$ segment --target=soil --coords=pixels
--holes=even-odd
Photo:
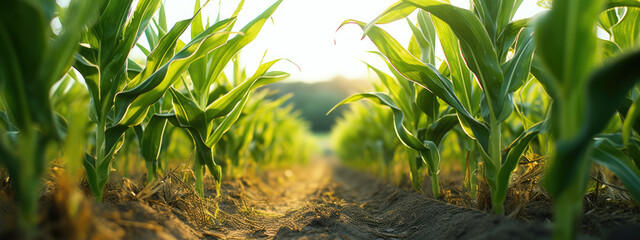
[[[141,184],[144,175],[137,181],[114,175],[107,187],[105,203],[99,204],[86,198],[88,191],[83,193],[63,178],[57,178],[54,185],[46,186],[41,202],[42,218],[39,228],[43,239],[549,239],[551,235],[549,201],[542,195],[528,198],[526,206],[511,202],[507,209],[511,216],[498,216],[470,208],[482,209],[481,204],[465,199],[463,190],[446,187],[450,191],[441,199],[434,199],[406,188],[387,183],[367,174],[344,167],[331,160],[319,159],[307,165],[283,170],[266,170],[254,176],[225,180],[221,197],[215,198],[215,189],[206,189],[207,199],[199,198],[190,185],[182,181],[185,171],[174,170],[163,179],[148,185]],[[639,207],[602,200],[587,211],[580,225],[582,239],[633,239],[640,236],[633,224],[640,223]],[[0,186],[0,221],[5,223],[0,228],[0,239],[19,239],[15,224],[15,204],[10,199],[10,187],[4,181]],[[462,186],[454,180],[444,178],[443,185]]]

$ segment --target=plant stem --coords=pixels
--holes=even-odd
[[[33,239],[36,235],[34,230],[37,224],[37,208],[38,194],[40,186],[40,179],[37,173],[37,166],[41,164],[37,161],[44,160],[37,157],[42,155],[35,152],[37,151],[44,151],[44,149],[38,149],[38,138],[35,131],[27,128],[20,134],[19,139],[20,143],[19,146],[21,157],[24,162],[20,168],[18,178],[12,181],[16,189],[20,213],[19,218],[19,224],[25,234],[25,239]]]
[[[503,215],[505,214],[504,205],[505,195],[503,194],[497,193],[499,194],[492,194],[492,207],[495,214],[499,215]]]
[[[440,195],[439,186],[438,174],[434,173],[429,173],[431,178],[432,185],[432,189],[434,197],[434,198],[438,199]]]
[[[504,197],[502,193],[498,190],[501,184],[509,185],[507,183],[500,183],[498,180],[498,176],[499,170],[501,166],[501,134],[500,123],[498,123],[497,119],[492,113],[491,118],[490,128],[489,147],[489,157],[496,169],[496,171],[489,174],[493,174],[493,176],[489,176],[495,180],[495,186],[491,187],[492,203],[492,207],[495,214],[500,215],[504,215]]]
[[[97,179],[94,179],[98,182],[97,187],[99,189],[92,190],[97,202],[99,203],[103,201],[103,196],[104,186],[100,186],[99,182],[101,182],[103,178],[108,178],[108,171],[105,176],[99,171],[99,167],[102,163],[105,157],[105,136],[106,122],[106,118],[101,118],[97,126],[96,133],[96,156],[95,175]]]
[[[195,177],[196,182],[195,183],[195,188],[198,193],[201,197],[204,197],[203,180],[203,170],[204,166],[202,165],[201,161],[198,156],[195,161],[193,166],[193,170]]]
[[[554,203],[555,223],[553,229],[553,239],[575,239],[576,218],[581,214],[582,200],[581,198],[577,199],[572,198],[570,193],[563,193],[555,199]]]

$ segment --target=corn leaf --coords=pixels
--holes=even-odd
[[[555,161],[554,166],[547,175],[549,179],[554,179],[555,181],[566,182],[574,176],[577,172],[573,170],[578,164],[568,159],[577,159],[569,156],[583,156],[593,136],[603,130],[613,115],[626,98],[626,94],[640,78],[640,71],[636,63],[640,61],[640,51],[636,51],[619,58],[612,62],[605,65],[592,74],[589,80],[589,85],[587,95],[587,109],[586,122],[580,129],[579,135],[568,142],[561,142],[557,148],[558,156],[565,156],[564,161]],[[548,186],[551,192],[560,191],[570,186],[565,184],[552,186]],[[617,84],[610,84],[614,80]]]
[[[616,25],[611,28],[612,38],[617,45],[624,50],[630,49],[640,44],[640,29],[638,26],[638,22],[640,22],[640,8],[634,8],[628,7],[623,18]]]
[[[626,114],[623,119],[622,137],[624,144],[625,145],[629,145],[633,130],[634,126],[637,122],[638,118],[640,115],[640,98],[637,98],[633,103]]]
[[[417,7],[430,13],[447,23],[458,38],[460,42],[460,47],[466,63],[469,69],[475,73],[483,90],[490,100],[493,109],[492,113],[497,117],[502,109],[503,97],[497,90],[502,85],[503,79],[503,75],[499,65],[497,56],[490,37],[480,21],[473,12],[436,0],[405,0]]]
[[[561,96],[567,98],[578,89],[584,89],[585,80],[589,73],[587,69],[592,69],[595,63],[596,50],[597,48],[595,31],[592,29],[596,22],[597,17],[601,8],[598,0],[590,4],[584,4],[580,1],[554,1],[554,10],[547,13],[540,17],[536,31],[536,38],[538,46],[544,46],[537,49],[537,54],[543,59],[545,67],[554,81],[558,82]],[[557,41],[557,39],[565,39],[562,41]]]
[[[499,168],[493,171],[498,170],[497,179],[492,179],[488,177],[489,184],[497,184],[496,189],[501,192],[500,195],[505,196],[511,174],[517,166],[520,158],[529,145],[530,141],[531,141],[540,134],[546,132],[550,121],[545,120],[532,126],[528,129],[520,134],[503,152],[503,156],[502,157],[503,161],[501,166],[495,166],[488,164],[487,167]],[[484,162],[489,163],[489,160]]]
[[[433,21],[438,34],[443,51],[445,55],[445,59],[451,74],[450,78],[452,82],[455,93],[461,103],[469,112],[472,116],[479,112],[479,108],[476,103],[480,101],[481,96],[481,92],[474,88],[473,83],[473,74],[467,67],[462,57],[458,39],[445,22],[436,17],[432,17]]]
[[[118,93],[115,102],[116,118],[115,122],[119,125],[128,126],[138,125],[144,118],[149,107],[161,98],[171,85],[177,81],[182,73],[186,70],[190,63],[203,56],[213,49],[220,47],[211,43],[216,41],[216,36],[221,33],[216,32],[218,26],[213,26],[208,29],[190,42],[169,61],[156,71],[153,72],[145,81],[134,87],[128,90]]]
[[[516,45],[514,56],[508,61],[502,65],[502,69],[505,75],[505,80],[502,86],[501,91],[504,96],[513,92],[520,88],[528,78],[531,67],[535,46],[533,34],[533,28],[529,27],[521,29]]]
[[[612,33],[611,28],[618,23],[620,19],[619,18],[616,9],[610,9],[600,14],[598,21],[599,26],[603,28],[607,33],[611,35]]]
[[[427,89],[421,88],[416,90],[416,105],[421,111],[427,115],[429,122],[434,122],[438,118],[440,106],[436,96],[427,90]]]
[[[626,98],[628,92],[640,79],[640,69],[636,66],[640,59],[640,51],[636,51],[622,56],[603,66],[590,75],[587,95],[588,109],[586,119],[586,123],[582,129],[582,136],[592,136],[603,130],[610,119]],[[614,82],[617,84],[610,84]]]
[[[436,143],[434,144],[439,146],[442,140],[448,132],[456,126],[457,126],[459,122],[456,114],[448,114],[441,117],[434,122],[427,128],[426,139]]]
[[[451,81],[438,72],[433,65],[423,63],[414,57],[386,32],[378,27],[371,26],[367,34],[380,51],[400,74],[407,79],[427,89],[451,106],[458,112],[462,125],[468,126],[472,130],[466,133],[471,137],[477,139],[484,151],[487,151],[489,131],[487,127],[471,116],[458,99],[454,93]],[[347,20],[342,24],[355,23],[364,28],[365,24],[361,22],[353,20]]]
[[[419,101],[416,98],[414,101],[414,94],[415,89],[408,84],[412,83],[403,79],[405,78],[399,75],[400,79],[395,78],[395,79],[384,72],[378,69],[367,63],[365,63],[369,69],[373,70],[391,95],[391,96],[394,101],[406,114],[408,119],[412,121],[415,119],[414,108],[413,102]],[[393,69],[389,63],[389,67],[392,71]],[[385,60],[384,56],[379,55]]]
[[[145,160],[148,170],[148,174],[155,174],[159,166],[158,158],[159,159],[163,138],[167,124],[167,120],[153,115],[146,126],[143,131],[142,137],[140,142],[141,146],[142,154]],[[156,177],[152,175],[153,176],[147,176],[148,179],[153,179]]]
[[[640,8],[640,1],[638,0],[607,0],[609,1],[605,1],[605,9],[609,9],[619,7],[631,7]]]
[[[253,76],[234,88],[228,93],[218,98],[212,103],[207,106],[205,111],[206,113],[207,119],[215,119],[226,115],[232,111],[235,102],[242,98],[247,92],[270,83],[276,82],[288,77],[288,74],[283,72],[272,72],[267,75],[267,71],[276,63],[285,59],[277,59],[261,64],[256,71]]]
[[[188,70],[191,80],[194,85],[194,93],[198,99],[207,99],[208,89],[206,85],[213,76],[212,75],[215,69],[207,66],[212,64],[213,56],[210,53],[208,56],[197,60],[190,65]],[[192,39],[203,31],[203,26],[201,14],[199,13],[200,7],[200,1],[198,0],[195,5],[194,10],[195,17],[194,22],[197,26],[191,28]],[[213,44],[222,44],[229,39],[228,38],[231,33],[230,31],[235,24],[235,20],[220,30],[226,32],[220,36],[218,42]],[[238,15],[244,4],[244,0],[241,0],[236,9],[236,10],[230,18],[235,19]],[[214,26],[219,24],[218,21]]]
[[[623,183],[636,203],[640,203],[640,171],[627,156],[620,150],[607,138],[595,138],[594,149],[591,155],[591,160],[606,167],[622,180]]]
[[[206,83],[202,86],[210,86],[219,76],[229,61],[245,46],[254,40],[257,36],[264,24],[271,16],[283,0],[278,0],[257,17],[240,30],[241,34],[236,35],[235,37],[231,39],[223,46],[211,52],[211,57],[212,61],[210,67],[213,71]]]
[[[618,45],[614,42],[606,40],[600,39],[597,40],[598,46],[598,50],[600,54],[600,58],[602,62],[609,61],[616,58],[613,57],[619,56],[618,55],[623,52],[622,51]]]

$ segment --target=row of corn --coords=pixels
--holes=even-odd
[[[357,107],[343,119],[338,129],[349,133],[336,133],[338,139],[347,140],[360,129],[341,127],[376,124],[394,132],[399,141],[415,153],[405,155],[413,186],[421,190],[422,173],[426,171],[431,179],[433,194],[437,198],[441,193],[438,177],[442,152],[453,148],[462,149],[455,158],[466,158],[467,172],[482,168],[483,177],[490,189],[492,208],[495,214],[505,214],[504,201],[511,177],[524,153],[532,153],[547,156],[549,163],[545,171],[543,185],[553,199],[555,215],[554,238],[569,239],[575,237],[576,219],[581,215],[583,199],[593,163],[609,169],[621,179],[632,198],[640,204],[640,84],[640,0],[598,0],[587,3],[577,0],[540,1],[549,9],[534,17],[517,20],[513,18],[522,0],[472,0],[470,10],[454,6],[445,0],[403,0],[395,3],[369,23],[349,19],[342,24],[358,25],[377,48],[376,54],[386,62],[388,71],[368,65],[383,87],[374,92],[353,95],[337,105],[367,99],[380,107],[390,109],[387,116],[374,109],[364,113]],[[360,155],[372,162],[390,162],[397,149],[387,133],[368,129],[370,140],[358,140],[375,147],[375,157]],[[407,49],[378,25],[405,19],[414,33]],[[436,55],[436,48],[441,46],[444,57],[441,61]],[[445,138],[455,138],[452,144],[443,144]],[[466,184],[473,190],[475,183]]]
[[[308,126],[291,107],[285,107],[285,99],[269,99],[272,93],[259,87],[288,78],[288,73],[270,70],[280,59],[261,63],[254,74],[247,75],[237,59],[239,51],[253,41],[282,1],[277,1],[239,30],[233,28],[245,2],[241,0],[231,16],[213,21],[202,17],[200,0],[196,1],[193,17],[168,26],[164,6],[160,0],[71,1],[65,4],[52,0],[38,1],[8,0],[0,9],[0,165],[6,167],[20,211],[20,223],[28,234],[37,222],[37,206],[42,178],[52,159],[61,159],[67,172],[80,176],[82,167],[89,187],[98,202],[103,201],[105,185],[113,168],[126,175],[133,164],[129,158],[144,159],[147,171],[147,181],[153,181],[167,169],[168,156],[184,159],[191,153],[196,190],[203,196],[203,177],[208,171],[213,177],[219,195],[223,174],[238,175],[245,168],[289,163],[308,157],[312,147]],[[132,60],[134,50],[144,52],[145,59],[141,61]]]

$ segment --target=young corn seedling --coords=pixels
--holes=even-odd
[[[91,22],[96,11],[94,5],[81,1],[71,1],[67,9],[59,9],[55,1],[26,1],[13,0],[4,2],[0,12],[0,88],[2,108],[2,123],[0,129],[0,154],[8,170],[19,207],[19,223],[28,239],[36,236],[35,227],[37,223],[37,202],[39,197],[41,178],[48,164],[45,153],[50,143],[62,141],[65,137],[64,120],[55,114],[49,94],[55,83],[65,75],[70,67],[77,48],[80,32],[86,23]],[[49,24],[57,16],[62,24],[62,29],[56,34]]]
[[[86,155],[84,165],[91,190],[98,201],[102,201],[104,188],[109,176],[112,158],[124,140],[123,135],[126,130],[141,123],[145,118],[149,108],[163,96],[170,86],[174,84],[193,62],[205,56],[210,52],[224,44],[228,35],[227,26],[235,22],[235,18],[223,20],[208,28],[184,46],[177,40],[191,23],[193,18],[178,22],[159,40],[158,44],[147,57],[146,65],[143,69],[128,58],[129,53],[145,30],[160,5],[160,0],[141,0],[134,6],[131,0],[106,1],[100,4],[101,13],[98,21],[83,34],[81,47],[74,66],[84,77],[91,99],[89,111],[91,120],[96,124],[95,141],[95,155]]]
[[[638,13],[639,1],[593,1],[589,4],[574,0],[554,0],[552,9],[538,21],[536,30],[538,46],[533,73],[553,99],[552,132],[555,148],[552,161],[545,178],[545,186],[553,198],[555,215],[554,239],[571,239],[575,237],[576,220],[582,209],[582,200],[589,175],[590,159],[607,167],[622,179],[632,195],[638,200],[639,171],[626,154],[618,148],[626,145],[617,146],[607,136],[599,136],[593,141],[594,136],[604,130],[617,110],[625,118],[626,136],[630,136],[632,126],[635,122],[633,115],[634,110],[625,111],[625,100],[634,101],[637,96],[629,95],[629,91],[640,79],[638,40]],[[598,19],[602,28],[611,34],[612,41],[597,38],[595,29]],[[625,138],[629,153],[633,153],[633,141]],[[609,10],[616,7],[625,7],[626,15],[619,15],[617,11],[622,9]]]
[[[503,151],[501,130],[502,124],[511,114],[513,106],[511,99],[512,93],[523,85],[529,74],[534,48],[532,27],[527,27],[528,19],[510,22],[520,3],[519,1],[473,1],[474,11],[455,7],[444,1],[432,0],[407,0],[395,3],[370,24],[352,20],[345,21],[345,23],[354,23],[358,25],[399,73],[405,78],[427,89],[456,111],[459,122],[469,137],[475,139],[482,154],[486,179],[491,191],[493,211],[498,214],[504,214],[504,201],[511,173],[516,166],[518,160],[530,141],[541,131],[546,130],[546,124],[539,123],[526,130]],[[452,79],[448,78],[431,64],[420,61],[383,30],[375,25],[391,22],[405,17],[417,9],[421,9],[431,14],[443,47]],[[479,103],[469,100],[474,99],[474,92],[469,90],[473,79],[465,69],[471,70],[482,90],[481,105],[479,111],[470,105]],[[475,111],[478,111],[482,121],[476,119]],[[511,48],[514,56],[506,57]]]

